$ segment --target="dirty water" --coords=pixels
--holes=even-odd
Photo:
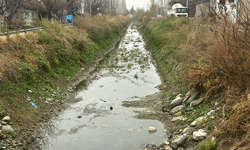
[[[160,91],[154,87],[161,84],[160,76],[157,73],[149,52],[144,47],[144,42],[142,37],[136,29],[129,27],[125,35],[121,40],[117,48],[108,54],[100,63],[97,67],[95,72],[91,74],[88,81],[83,81],[71,91],[75,91],[78,102],[70,105],[70,107],[60,113],[59,116],[52,121],[55,126],[53,134],[49,138],[49,150],[71,150],[69,149],[80,150],[84,149],[89,150],[135,150],[144,149],[148,144],[153,145],[159,145],[167,140],[166,131],[162,123],[154,118],[148,117],[141,117],[140,112],[147,111],[144,107],[130,104],[128,103],[138,101],[142,98]],[[148,131],[149,127],[156,127],[157,131],[152,133]],[[145,108],[148,103],[145,103]]]

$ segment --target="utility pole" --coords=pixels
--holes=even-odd
[[[64,24],[64,0],[62,0],[62,21]]]
[[[36,2],[37,10],[37,20],[36,20],[38,24],[39,18],[38,5],[38,0],[36,1],[37,3]]]
[[[92,0],[90,0],[90,19],[91,17],[91,8]]]
[[[111,15],[111,0],[109,0],[109,15]]]

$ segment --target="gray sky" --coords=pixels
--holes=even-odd
[[[143,8],[147,9],[150,3],[150,0],[126,0],[127,9],[130,10],[132,7],[133,5],[134,9],[135,9],[139,7],[140,8],[145,7]]]

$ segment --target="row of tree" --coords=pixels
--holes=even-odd
[[[62,14],[64,13],[70,14],[74,14],[77,10],[81,9],[84,10],[84,13],[93,15],[100,14],[112,14],[112,15],[116,14],[116,10],[117,6],[121,3],[123,6],[126,0],[0,0],[0,14],[1,16],[5,15],[8,21],[12,20],[17,13],[20,8],[25,8],[23,7],[31,5],[44,12],[45,12],[47,17],[50,18],[53,16],[57,16],[57,18],[61,18]]]

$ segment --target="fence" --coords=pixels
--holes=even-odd
[[[33,32],[37,30],[45,29],[45,27],[44,26],[40,26],[40,27],[27,28],[18,30],[14,30],[8,31],[4,33],[0,32],[0,36],[4,36],[9,35],[20,33],[25,33],[25,35],[29,32]],[[63,26],[68,26],[68,25],[72,26],[74,24],[72,23],[65,23],[67,24],[63,24]]]

